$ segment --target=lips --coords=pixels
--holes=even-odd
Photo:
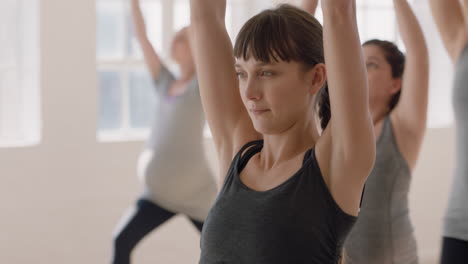
[[[271,110],[267,109],[250,109],[250,112],[254,114],[255,115],[260,115],[265,113]]]

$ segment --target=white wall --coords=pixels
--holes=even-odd
[[[454,131],[451,127],[441,129],[428,129],[420,157],[413,176],[413,180],[410,195],[410,211],[412,220],[415,227],[420,256],[423,263],[436,263],[440,252],[440,246],[442,223],[442,218],[444,214],[447,203],[452,177],[454,154]]]
[[[110,258],[111,232],[125,209],[134,201],[140,190],[135,174],[137,156],[142,146],[142,142],[98,143],[95,134],[96,126],[97,100],[95,56],[95,0],[43,0],[41,4],[41,70],[43,137],[41,144],[33,147],[0,149],[0,263],[70,264],[95,263],[108,263]],[[441,219],[445,206],[452,169],[453,137],[451,128],[429,130],[414,178],[411,196],[411,207],[422,259],[433,260],[437,259],[440,237]],[[196,263],[199,255],[199,234],[182,218],[176,218],[149,236],[135,253],[136,263]],[[210,161],[214,161],[211,145],[208,141]]]

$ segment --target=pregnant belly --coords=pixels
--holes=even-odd
[[[213,176],[205,161],[204,156],[186,157],[183,155],[174,156],[168,155],[156,155],[153,151],[147,150],[140,155],[138,165],[138,174],[140,179],[147,189],[158,196],[163,196],[176,195],[180,198],[188,198],[192,196],[197,192],[203,189],[208,185],[215,185]]]

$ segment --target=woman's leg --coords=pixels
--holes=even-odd
[[[443,240],[441,260],[441,264],[462,264],[467,263],[468,259],[468,241],[465,241],[452,238],[444,237]]]
[[[131,252],[141,239],[157,227],[166,221],[174,215],[174,213],[170,212],[147,200],[139,199],[135,207],[124,219],[123,225],[119,228],[114,237],[113,259],[112,264],[129,264],[130,262]]]

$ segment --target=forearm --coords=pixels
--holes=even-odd
[[[323,1],[322,6],[324,14],[324,36],[325,58],[331,102],[332,120],[332,129],[336,140],[340,140],[348,151],[358,139],[366,140],[371,138],[370,123],[370,118],[368,106],[368,96],[367,79],[361,45],[358,33],[356,18],[355,1],[341,1],[337,4],[332,5],[324,5],[327,1]],[[363,129],[356,129],[358,127]]]
[[[190,0],[191,18],[191,23],[197,23],[208,20],[209,21],[217,20],[218,22],[222,21],[224,23],[225,16],[226,12],[226,0]]]
[[[453,61],[456,61],[459,54],[466,39],[465,25],[462,11],[461,6],[459,0],[430,0],[430,4],[432,12],[433,17],[435,21],[445,47],[451,57]]]
[[[427,55],[428,51],[423,31],[419,23],[417,18],[411,8],[407,0],[394,0],[394,6],[400,34],[407,51],[407,58],[410,59],[414,56],[421,60],[427,61]]]
[[[315,16],[316,11],[318,4],[318,0],[302,0],[302,2],[301,7],[306,11],[310,13],[310,14]]]
[[[132,18],[136,37],[137,37],[140,42],[148,40],[146,31],[146,27],[142,11],[141,12],[140,1],[138,0],[131,0],[131,4]]]
[[[146,28],[143,15],[141,11],[140,4],[139,0],[131,0],[131,5],[132,15],[135,32],[136,37],[139,43],[143,53],[144,58],[152,77],[155,79],[157,79],[159,75],[161,64],[160,60],[154,48],[149,40],[147,35]]]

